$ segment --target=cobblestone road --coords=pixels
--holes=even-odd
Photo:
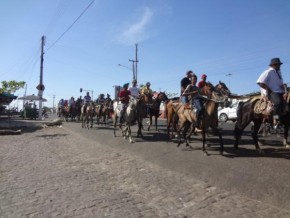
[[[290,212],[240,195],[234,195],[226,191],[220,190],[208,184],[175,172],[164,169],[136,157],[131,154],[114,150],[91,140],[85,138],[81,135],[60,127],[52,127],[21,135],[7,136],[0,136],[0,217],[118,217],[197,217],[231,217],[249,217],[290,218]]]

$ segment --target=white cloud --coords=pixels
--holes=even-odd
[[[129,45],[137,43],[143,41],[149,37],[149,35],[146,31],[146,27],[150,22],[153,15],[152,10],[151,12],[150,8],[146,7],[144,10],[144,14],[143,12],[141,19],[131,25],[121,32],[119,40],[123,43],[125,44],[129,44]]]

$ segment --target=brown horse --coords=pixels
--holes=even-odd
[[[165,114],[167,122],[167,131],[168,139],[173,138],[173,134],[174,130],[176,133],[178,126],[178,117],[176,114],[176,107],[173,106],[176,105],[180,103],[180,101],[179,97],[175,97],[177,98],[173,98],[168,101],[165,102]],[[170,133],[171,131],[171,135]]]
[[[165,114],[167,121],[167,131],[168,139],[173,138],[174,132],[177,132],[178,126],[179,117],[177,116],[176,111],[176,109],[179,108],[175,106],[182,102],[180,101],[179,97],[175,97],[166,102],[165,107]],[[224,98],[231,95],[230,91],[226,85],[226,84],[220,81],[219,82],[213,89],[220,94],[218,95],[216,95],[217,100],[225,103],[227,102],[227,98],[224,102]],[[209,82],[210,86],[212,86],[211,82],[210,84]]]
[[[108,116],[108,106],[104,103],[102,104],[100,104],[96,105],[95,110],[96,119],[98,126],[100,123],[106,125],[106,121]]]
[[[95,115],[95,106],[93,102],[90,102],[87,106],[83,105],[81,109],[81,114],[82,128],[86,127],[87,129],[92,128],[93,124],[93,118]]]
[[[148,94],[141,94],[139,100],[137,102],[137,122],[138,124],[137,137],[143,137],[142,131],[143,127],[143,120],[146,116],[146,111],[148,106],[149,108],[151,104],[152,106],[153,101],[152,99],[152,95]]]
[[[209,155],[208,154],[205,148],[206,136],[206,132],[209,127],[215,132],[216,132],[219,138],[220,142],[220,154],[223,154],[223,142],[221,134],[218,128],[218,104],[225,101],[229,94],[230,93],[226,86],[220,86],[220,84],[214,87],[211,83],[207,82],[202,89],[203,97],[205,102],[204,105],[205,111],[204,109],[201,125],[202,133],[202,140],[203,144],[202,149],[205,155]],[[179,147],[181,143],[181,139],[180,134],[181,131],[184,127],[183,136],[186,142],[186,147],[191,147],[189,144],[189,140],[192,133],[194,132],[195,128],[196,114],[194,109],[184,109],[184,105],[181,103],[177,103],[179,104],[173,106],[178,116],[180,125],[177,130],[177,134],[179,139],[177,146]],[[187,135],[187,131],[189,127],[191,127],[190,131]]]
[[[160,106],[162,101],[167,101],[168,99],[167,94],[166,96],[165,92],[160,92],[157,96],[153,101],[152,105],[149,109],[149,120],[148,131],[150,131],[150,128],[152,124],[152,118],[154,115],[155,119],[155,129],[157,132],[157,120],[160,115]]]
[[[256,105],[259,101],[261,97],[253,97],[248,100],[249,101],[243,102],[241,102],[238,107],[237,113],[238,117],[237,122],[236,122],[234,131],[235,137],[234,149],[237,150],[238,148],[239,142],[243,133],[244,130],[249,123],[253,121],[254,125],[252,129],[252,139],[253,137],[255,147],[258,152],[262,154],[264,153],[259,146],[258,133],[261,125],[265,120],[266,119],[271,123],[273,119],[272,116],[268,119],[262,113],[258,113],[254,109]],[[289,149],[290,146],[287,141],[288,135],[288,131],[290,123],[290,110],[289,112],[290,104],[290,95],[288,92],[288,97],[286,102],[285,103],[285,112],[281,116],[280,122],[283,124],[284,128],[283,146],[284,146]],[[288,111],[287,109],[288,106]]]
[[[68,120],[70,113],[70,109],[68,105],[64,105],[66,106],[61,107],[60,114],[61,119],[62,117],[65,121],[69,121]]]

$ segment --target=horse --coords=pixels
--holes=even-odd
[[[92,128],[93,124],[93,118],[95,114],[95,106],[93,102],[90,102],[87,106],[83,105],[81,109],[81,114],[82,128],[86,127],[87,129]]]
[[[150,128],[152,124],[152,118],[154,115],[155,119],[155,129],[157,132],[157,120],[160,115],[160,105],[162,101],[167,101],[168,99],[167,94],[166,96],[165,92],[160,92],[154,100],[153,98],[153,102],[152,105],[149,109],[149,122],[148,129],[146,130],[150,131]]]
[[[179,119],[176,113],[176,107],[173,106],[177,104],[177,103],[181,103],[180,99],[179,97],[175,97],[166,102],[165,107],[165,114],[167,122],[167,139],[173,138],[173,133],[174,131],[177,132],[178,124]],[[228,101],[227,97],[229,97],[231,96],[231,92],[230,91],[224,82],[220,81],[219,82],[213,89],[218,92],[219,92],[220,96],[221,97],[215,96],[222,99],[219,100],[224,104],[226,104]],[[225,96],[227,98],[224,100]],[[210,85],[212,86],[211,82]]]
[[[248,101],[242,102],[239,104],[237,112],[238,118],[234,130],[235,141],[234,145],[234,149],[237,150],[242,135],[244,130],[251,121],[255,124],[252,128],[252,137],[254,142],[255,148],[260,154],[264,154],[263,150],[260,148],[259,143],[258,134],[260,127],[263,122],[267,122],[272,123],[273,118],[263,114],[255,111],[255,106],[260,102],[261,96],[256,97],[251,97]],[[290,93],[288,93],[287,99],[284,103],[286,108],[284,113],[280,115],[280,123],[283,124],[284,128],[283,146],[286,148],[290,148],[290,146],[287,141],[288,135],[288,131],[290,123],[290,110],[289,112],[290,104]],[[287,109],[288,106],[288,111]]]
[[[203,97],[205,102],[204,105],[205,111],[204,109],[201,125],[202,133],[201,131],[202,137],[202,141],[203,143],[202,148],[204,155],[208,155],[208,154],[205,148],[206,136],[206,130],[210,127],[216,132],[219,138],[220,144],[220,153],[222,156],[224,149],[222,136],[218,128],[218,104],[225,101],[230,93],[226,86],[222,86],[219,84],[215,87],[208,81],[202,88]],[[195,128],[196,114],[194,109],[184,109],[184,105],[180,103],[173,105],[178,116],[179,117],[180,125],[177,130],[178,140],[177,148],[181,143],[180,131],[184,128],[183,134],[186,144],[186,146],[192,148],[189,144],[189,140],[192,133],[194,132]],[[189,127],[191,128],[189,133],[187,135],[186,133]]]
[[[64,105],[63,108],[62,106],[59,112],[60,113],[60,117],[64,119],[65,121],[69,121],[68,120],[70,113],[70,109],[68,105]]]
[[[69,108],[69,116],[71,117],[71,121],[75,121],[77,115],[76,104],[74,103],[70,105]]]
[[[167,139],[172,138],[173,138],[173,131],[175,131],[176,133],[178,126],[178,117],[175,110],[177,110],[172,106],[175,104],[180,103],[180,98],[178,97],[174,97],[176,98],[172,98],[165,102],[165,114],[167,122]],[[171,133],[170,135],[170,131],[171,129]]]
[[[81,117],[81,113],[82,103],[81,101],[76,101],[75,106],[77,120],[80,121]]]
[[[143,120],[146,116],[146,112],[148,106],[149,108],[151,104],[152,106],[153,101],[152,99],[152,95],[150,94],[145,94],[145,93],[140,95],[138,100],[137,103],[137,122],[138,124],[137,137],[143,137],[142,131],[143,127]]]
[[[96,118],[98,126],[100,124],[100,120],[102,120],[102,124],[105,124],[106,126],[106,121],[108,113],[108,107],[104,104],[98,104],[100,105],[96,105],[95,109],[95,113],[97,118]]]
[[[131,134],[131,128],[132,122],[134,122],[136,118],[137,114],[137,101],[134,97],[130,96],[129,104],[127,108],[125,109],[124,118],[124,128],[122,128],[122,124],[120,122],[119,124],[120,130],[121,128],[122,136],[125,138],[123,139],[127,139],[129,138],[130,143],[134,143],[133,142]],[[116,100],[113,104],[114,112],[112,119],[113,118],[114,133],[114,137],[116,137],[116,133],[117,121],[120,116],[121,110],[123,105],[118,103]]]

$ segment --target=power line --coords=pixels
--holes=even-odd
[[[90,7],[95,1],[96,0],[92,0],[91,2],[84,10],[71,25],[62,33],[64,34],[60,34],[62,35],[56,40],[54,41],[56,42],[52,43],[52,45],[45,50],[47,51],[51,48],[65,35],[73,26],[81,17]]]

